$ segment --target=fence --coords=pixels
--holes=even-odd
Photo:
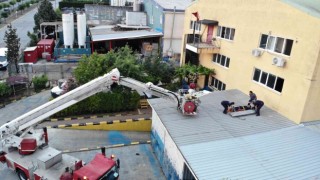
[[[26,77],[27,77],[31,82],[33,77],[38,76],[45,75],[48,77],[49,83],[54,84],[60,79],[65,79],[71,77],[72,77],[72,73],[74,68],[76,67],[77,63],[49,63],[41,64],[23,63],[19,63],[20,73],[22,75]]]

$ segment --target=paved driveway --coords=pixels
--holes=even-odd
[[[49,101],[50,97],[51,97],[50,90],[46,90],[48,91],[44,91],[37,94],[12,103],[7,105],[3,108],[0,109],[0,126],[8,121],[12,120],[21,115],[26,113],[35,108]]]

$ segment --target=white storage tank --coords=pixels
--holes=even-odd
[[[74,18],[73,13],[69,13],[65,14],[62,14],[63,33],[64,40],[64,44],[65,48],[69,48],[67,47],[73,48],[74,38]]]
[[[79,48],[81,48],[83,46],[85,49],[86,33],[86,15],[83,13],[77,15],[77,26],[78,42]]]
[[[141,4],[139,0],[134,0],[133,5],[133,10],[134,12],[138,12],[141,11],[141,7],[140,9],[141,5]]]

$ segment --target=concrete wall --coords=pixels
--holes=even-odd
[[[166,14],[165,12],[164,25],[164,29],[163,34],[164,32],[163,41],[163,53],[165,56],[168,55],[168,52],[172,52],[172,57],[174,53],[180,53],[180,49],[182,44],[182,39],[184,20],[184,12],[167,12]],[[170,48],[170,44],[171,42],[171,46]]]
[[[230,66],[227,68],[212,62],[213,54],[200,54],[200,64],[216,70],[215,78],[226,84],[226,89],[239,89],[245,93],[251,90],[257,94],[258,98],[264,101],[267,106],[277,111],[288,118],[297,123],[316,120],[320,120],[320,111],[315,111],[320,92],[319,72],[320,26],[320,20],[288,5],[280,1],[270,0],[262,0],[258,1],[254,0],[239,1],[229,0],[215,0],[214,3],[209,0],[199,0],[186,10],[185,14],[184,29],[184,34],[193,34],[189,27],[190,21],[195,19],[191,12],[199,12],[201,19],[219,20],[219,26],[235,28],[235,33],[234,40],[228,40],[216,37],[217,39],[216,43],[220,46],[220,54],[230,57]],[[258,48],[260,40],[261,34],[267,34],[294,40],[291,55],[288,56],[268,51],[264,51],[260,57],[255,57],[251,55],[252,50]],[[284,79],[284,85],[281,93],[260,84],[252,80],[255,67]],[[287,60],[284,67],[278,67],[272,64],[273,57],[281,57]],[[202,38],[206,40],[206,29],[202,24]],[[214,38],[217,33],[217,26],[215,26],[214,33]],[[183,62],[184,55],[182,55]]]
[[[167,179],[170,180],[182,179],[182,176],[184,164],[184,159],[181,154],[178,148],[169,134],[165,127],[160,120],[160,119],[154,110],[153,110],[152,114],[151,139],[152,147],[154,151],[156,156],[159,161],[163,171]]]
[[[144,0],[144,3],[145,11],[147,14],[147,23],[149,27],[156,31],[164,33],[163,34],[162,42],[161,44],[162,52],[163,56],[167,56],[169,51],[173,57],[174,54],[180,53],[181,46],[182,42],[183,27],[184,21],[184,14],[181,10],[177,10],[174,14],[173,10],[171,11],[165,11],[158,5],[152,0]],[[152,20],[153,18],[152,23],[151,22],[151,18]],[[171,42],[171,46],[170,48],[170,44]],[[171,8],[174,9],[174,7]]]

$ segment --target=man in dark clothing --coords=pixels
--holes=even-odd
[[[263,107],[264,103],[264,102],[260,100],[255,100],[257,101],[253,101],[253,103],[256,108],[256,116],[260,116],[260,109]]]
[[[227,114],[228,108],[233,105],[234,105],[234,102],[224,101],[222,101],[221,104],[224,108],[224,109],[223,113],[226,114]]]
[[[256,94],[251,91],[249,91],[249,95],[250,97],[249,102],[253,102],[253,101],[257,100],[257,98]]]

